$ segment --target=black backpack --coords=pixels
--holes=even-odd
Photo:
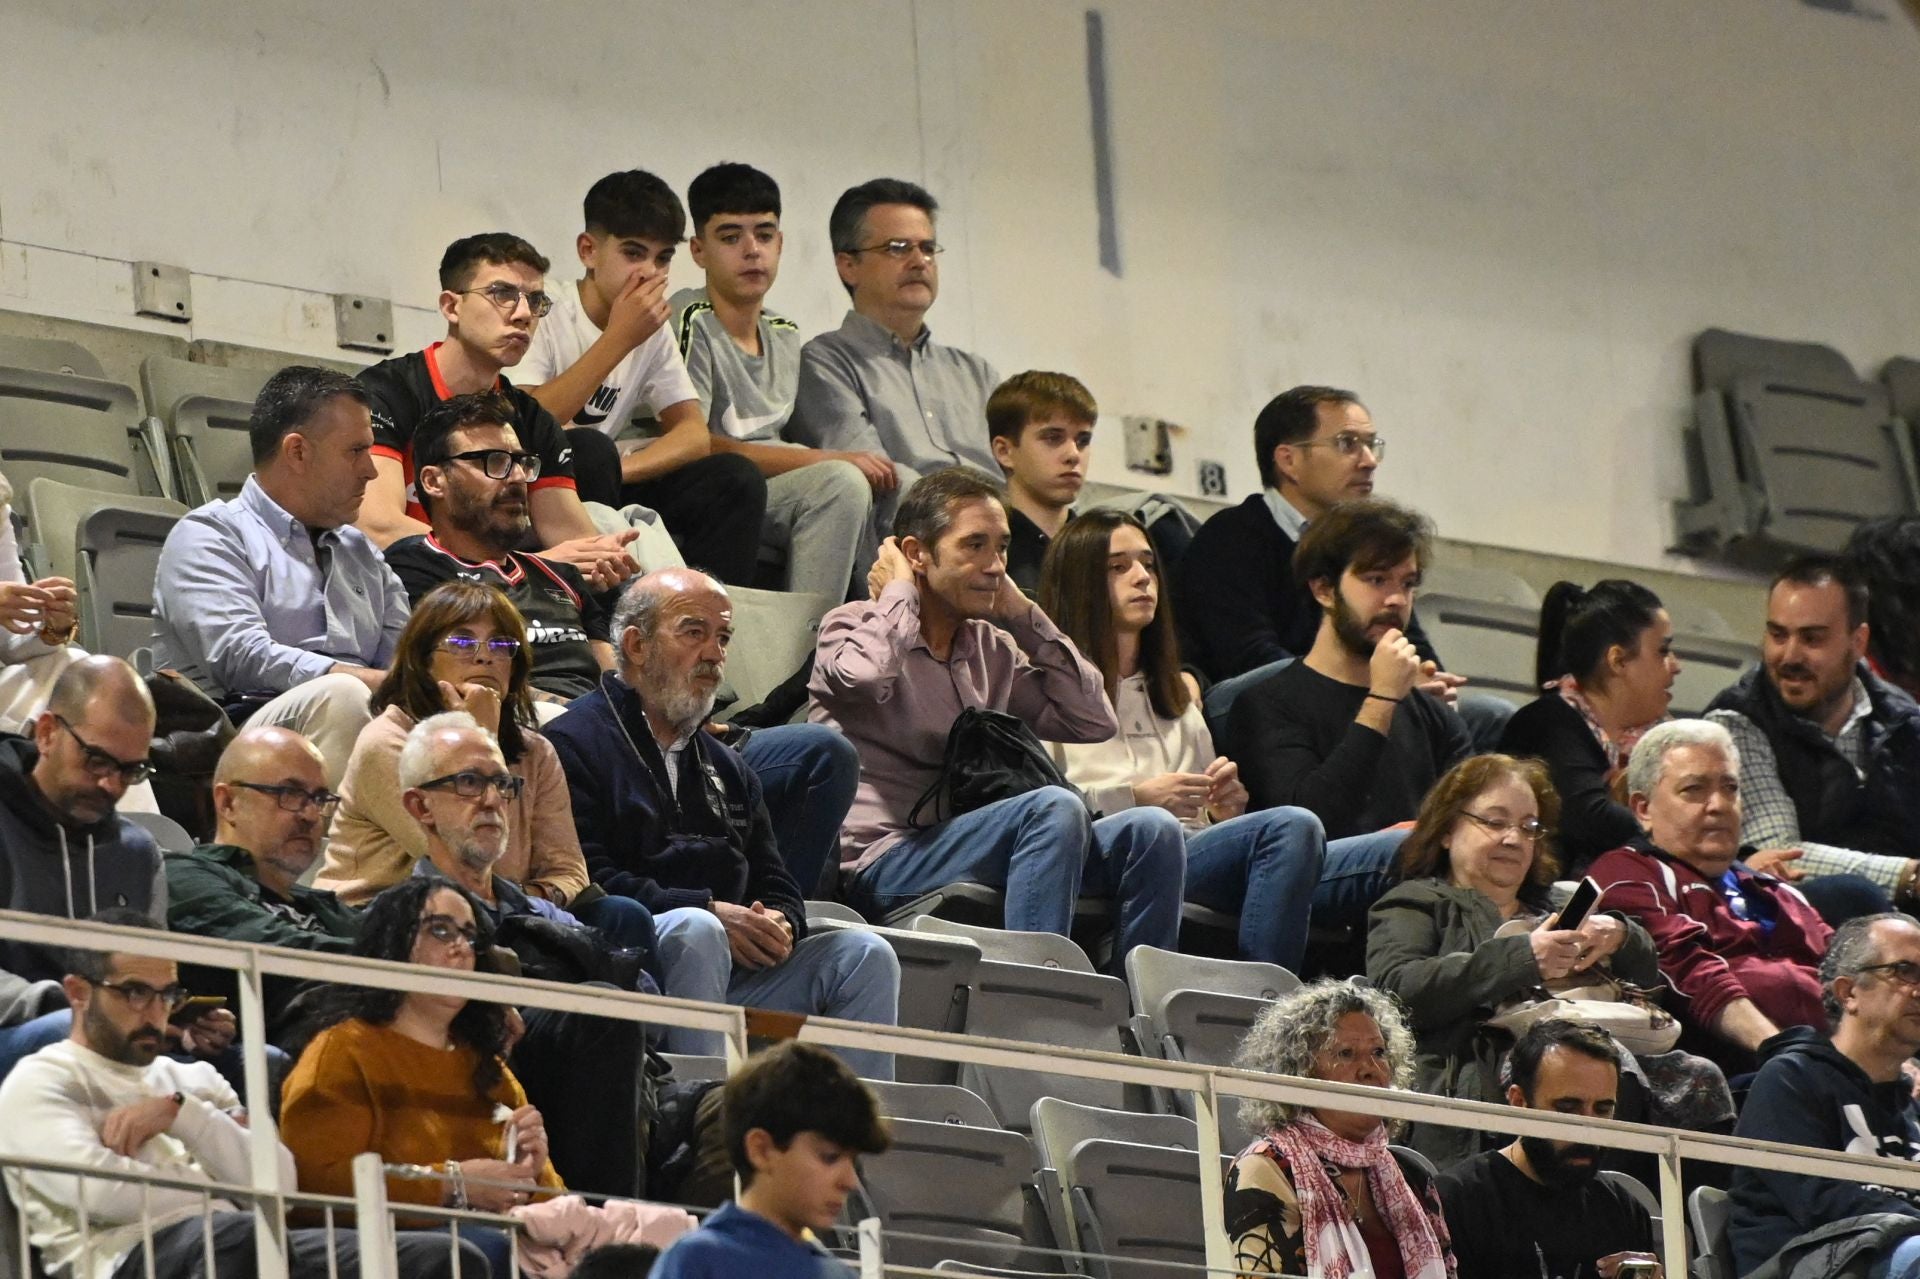
[[[981,708],[969,708],[961,712],[949,732],[939,776],[916,801],[908,817],[910,827],[925,828],[1001,800],[1047,786],[1060,786],[1073,792],[1085,805],[1085,796],[1065,778],[1033,731],[1016,716]]]

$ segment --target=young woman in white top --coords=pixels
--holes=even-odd
[[[1186,900],[1239,916],[1239,957],[1298,969],[1327,850],[1320,820],[1303,808],[1283,807],[1247,814],[1248,794],[1232,761],[1217,755],[1202,714],[1199,686],[1181,669],[1169,603],[1161,598],[1160,575],[1144,525],[1125,512],[1097,508],[1074,518],[1047,549],[1039,591],[1039,606],[1102,671],[1121,729],[1104,744],[1051,746],[1057,761],[1103,817],[1136,806],[1163,806],[1181,820],[1187,831]],[[1385,871],[1370,854],[1361,870],[1370,881]]]

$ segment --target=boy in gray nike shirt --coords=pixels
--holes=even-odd
[[[746,164],[726,163],[708,168],[687,189],[694,233],[689,245],[693,261],[706,272],[706,288],[681,290],[669,300],[670,324],[704,409],[716,452],[738,452],[767,476],[768,501],[763,541],[786,552],[789,590],[821,593],[842,601],[856,581],[862,586],[876,550],[873,532],[875,503],[897,500],[894,465],[881,454],[817,450],[788,442],[783,436],[797,392],[801,338],[793,323],[765,309],[764,300],[777,275],[783,240],[779,189],[770,177]]]

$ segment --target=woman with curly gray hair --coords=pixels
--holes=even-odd
[[[1314,1279],[1451,1279],[1456,1268],[1437,1190],[1430,1175],[1417,1163],[1401,1161],[1389,1147],[1386,1123],[1370,1113],[1245,1099],[1241,1117],[1257,1135],[1235,1160],[1226,1186],[1226,1223],[1241,1273],[1306,1275]],[[1351,982],[1322,979],[1272,1003],[1249,1030],[1234,1063],[1242,1069],[1335,1082],[1405,1089],[1412,1076],[1413,1040],[1396,1002],[1385,993]]]

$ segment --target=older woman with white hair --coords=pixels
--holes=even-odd
[[[1755,873],[1742,862],[1738,752],[1726,728],[1706,720],[1681,718],[1653,727],[1635,745],[1626,771],[1630,805],[1646,835],[1595,860],[1590,873],[1603,889],[1603,905],[1636,919],[1653,938],[1662,974],[1675,991],[1667,1004],[1686,1027],[1681,1046],[1711,1057],[1732,1072],[1753,1069],[1753,1050],[1785,1026],[1824,1026],[1818,970],[1832,930],[1797,888],[1773,876]]]
[[[1378,1116],[1365,1112],[1246,1099],[1240,1114],[1256,1138],[1235,1158],[1225,1195],[1226,1226],[1240,1273],[1302,1275],[1317,1279],[1385,1279],[1451,1279],[1456,1268],[1437,1190],[1427,1169],[1416,1159],[1403,1159],[1388,1145],[1388,1127]],[[1250,1029],[1236,1058],[1239,1067],[1278,1075],[1406,1089],[1413,1073],[1413,1039],[1393,998],[1353,982],[1323,980],[1304,986],[1270,1005]]]

